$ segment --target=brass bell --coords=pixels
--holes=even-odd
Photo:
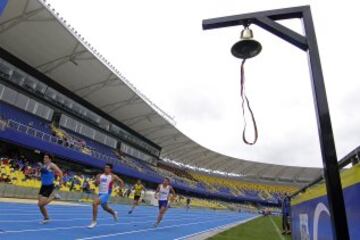
[[[250,30],[248,26],[245,26],[241,33],[241,40],[234,44],[231,49],[231,52],[235,58],[246,59],[254,57],[260,53],[262,49],[262,48],[261,44],[257,41],[253,39],[253,33],[251,29]]]

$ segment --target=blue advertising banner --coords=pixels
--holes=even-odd
[[[321,184],[310,189],[293,199],[292,204],[292,226],[293,240],[332,240],[332,235],[331,226],[328,207],[328,203],[324,184]],[[350,235],[351,240],[360,240],[360,166],[359,164],[349,169],[345,170],[341,175],[347,216]]]

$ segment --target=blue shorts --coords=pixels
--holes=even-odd
[[[99,195],[98,195],[100,200],[100,204],[102,205],[106,205],[107,204],[110,197],[110,194],[103,193],[99,193]]]
[[[159,205],[159,209],[161,209],[163,207],[167,208],[168,204],[168,201],[166,200],[160,200],[158,201]]]

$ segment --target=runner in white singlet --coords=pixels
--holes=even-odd
[[[154,227],[157,227],[160,223],[168,208],[168,204],[170,196],[170,193],[174,195],[173,196],[174,198],[176,194],[173,188],[170,184],[170,182],[169,178],[165,178],[162,184],[159,185],[156,191],[155,196],[158,200],[159,204],[159,213],[157,219],[157,221],[154,225]]]
[[[97,225],[97,220],[98,206],[101,205],[104,210],[112,215],[115,221],[118,221],[118,213],[109,207],[108,202],[109,199],[111,195],[114,182],[116,182],[120,183],[120,185],[121,189],[124,185],[124,183],[122,179],[112,173],[112,164],[106,164],[104,169],[104,173],[102,174],[98,174],[96,178],[95,184],[99,186],[99,192],[98,196],[94,199],[93,204],[93,218],[91,224],[87,227],[89,228],[93,228]]]

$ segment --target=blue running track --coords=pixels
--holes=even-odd
[[[157,207],[149,207],[141,206],[135,210],[133,214],[128,215],[129,206],[125,205],[113,205],[112,207],[118,211],[120,216],[120,221],[116,223],[111,216],[99,208],[98,224],[95,229],[86,229],[91,219],[91,208],[89,205],[79,206],[70,206],[52,205],[48,207],[51,220],[49,224],[43,225],[39,224],[41,218],[37,206],[33,204],[5,203],[0,203],[0,240],[7,240],[88,240],[93,239],[120,240],[124,239],[139,240],[176,240],[185,239],[192,234],[205,231],[224,225],[248,219],[254,217],[255,215],[244,213],[238,213],[226,211],[219,211],[192,209],[188,211],[184,209],[169,209],[163,221],[157,229],[152,227],[155,221],[158,211]]]

